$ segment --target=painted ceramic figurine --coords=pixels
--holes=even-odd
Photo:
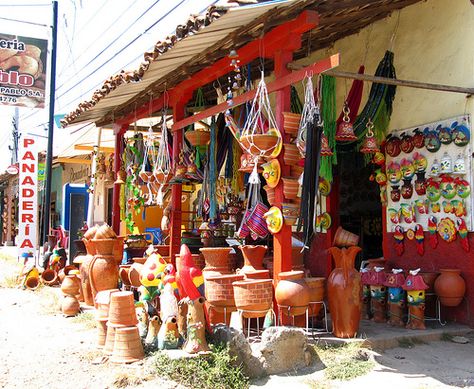
[[[183,349],[188,353],[192,354],[204,352],[208,352],[209,348],[205,336],[206,320],[204,312],[204,307],[205,299],[202,297],[188,302],[187,327],[187,337]]]
[[[384,267],[375,267],[373,271],[370,272],[369,281],[370,285],[371,305],[371,309],[373,317],[372,320],[377,323],[386,323],[386,305],[387,289],[385,285],[385,280],[386,276],[384,272],[383,273]]]
[[[425,291],[428,287],[419,273],[420,269],[410,270],[409,274],[406,279],[403,288],[407,293],[407,297],[409,313],[408,324],[407,322],[406,328],[411,329],[426,329],[424,322],[425,300]]]
[[[405,322],[406,314],[405,315],[406,303],[405,292],[402,287],[405,282],[405,277],[404,277],[402,269],[393,269],[391,274],[387,275],[384,285],[388,288],[388,298],[389,314],[388,324],[394,326],[401,327],[405,326]]]

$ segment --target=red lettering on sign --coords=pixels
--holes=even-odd
[[[35,159],[35,158],[32,152],[31,151],[27,151],[24,155],[22,159],[23,160],[29,159],[34,161]]]
[[[28,164],[30,165],[25,164],[21,164],[21,171],[24,173],[28,171],[28,172],[35,173],[35,164]]]
[[[22,195],[24,198],[29,197],[33,197],[35,193],[34,190],[27,188],[23,188],[22,191]]]
[[[33,248],[32,242],[28,239],[26,239],[21,243],[20,248],[27,248],[25,247]]]
[[[31,201],[23,201],[22,204],[22,210],[28,210],[32,211],[33,209],[33,202]]]
[[[34,139],[28,138],[24,138],[23,143],[23,144],[25,148],[29,146],[27,145],[33,145],[35,143]]]
[[[22,214],[22,218],[21,222],[24,223],[28,222],[33,223],[33,215],[31,214]]]
[[[31,176],[26,176],[24,180],[21,183],[21,185],[25,185],[27,184],[31,185],[35,185],[35,184]]]

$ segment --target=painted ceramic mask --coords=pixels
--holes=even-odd
[[[456,178],[455,181],[456,188],[456,192],[459,197],[464,199],[468,197],[470,194],[470,186],[468,181],[458,178]]]
[[[392,186],[391,192],[390,195],[392,202],[396,202],[400,201],[401,196],[401,192],[399,186]]]
[[[409,199],[412,197],[413,193],[413,186],[411,182],[411,179],[403,179],[404,183],[401,188],[401,194],[404,199]]]
[[[440,186],[441,195],[446,199],[452,199],[456,196],[457,192],[456,190],[456,186],[452,177],[446,176],[443,175],[441,182],[439,186]]]
[[[431,152],[436,152],[440,149],[441,145],[437,132],[434,130],[430,130],[427,127],[424,131],[424,135],[425,145],[426,149]]]
[[[388,177],[389,182],[394,185],[398,183],[401,179],[402,176],[399,164],[395,162],[391,162],[387,167],[387,171]]]
[[[452,159],[447,152],[445,152],[440,162],[440,165],[441,173],[450,173],[453,171],[452,164]]]
[[[447,127],[442,127],[440,124],[437,128],[438,134],[439,139],[442,144],[449,144],[452,142],[452,138],[451,129]]]
[[[409,159],[403,158],[400,163],[401,171],[403,179],[411,179],[413,176],[415,172],[415,169],[413,164]]]
[[[430,179],[427,180],[426,194],[427,198],[431,201],[429,202],[435,202],[439,200],[441,196],[440,186],[439,182]]]
[[[413,155],[413,163],[416,172],[425,172],[427,168],[428,162],[426,157],[425,157],[421,154],[417,152],[416,151]]]
[[[423,172],[419,172],[415,174],[417,175],[417,177],[415,181],[415,190],[417,194],[421,196],[426,194],[426,184],[425,173]]]
[[[414,144],[413,143],[412,138],[410,135],[403,133],[401,136],[401,141],[400,146],[401,150],[405,153],[410,153],[412,152],[414,148]]]
[[[395,157],[399,155],[401,151],[400,145],[401,141],[400,140],[397,136],[393,135],[389,135],[386,142],[385,146],[385,150],[388,155],[392,157]]]
[[[461,124],[457,122],[453,122],[451,126],[452,130],[452,136],[454,144],[461,147],[465,146],[469,143],[470,139],[470,132],[468,128],[463,124]]]
[[[454,163],[453,168],[453,173],[458,174],[465,174],[466,172],[465,163],[465,159],[464,158],[460,153]]]
[[[414,135],[412,137],[413,143],[415,147],[419,149],[424,147],[424,136],[423,132],[421,132],[419,128],[417,128],[413,131]]]
[[[436,177],[437,176],[440,174],[440,167],[439,163],[437,159],[434,159],[434,160],[431,166],[430,171],[430,176]]]

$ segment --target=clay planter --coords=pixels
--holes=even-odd
[[[169,245],[154,245],[154,249],[162,256],[169,256],[170,252],[170,250]]]
[[[334,238],[333,245],[339,247],[346,247],[355,246],[358,244],[359,240],[359,236],[346,230],[344,230],[340,225],[336,231]]]
[[[324,300],[325,283],[326,279],[323,277],[309,277],[304,279],[306,283],[310,289],[310,309],[309,316],[317,316],[321,308],[321,304],[311,304],[311,303],[315,302],[319,302]]]
[[[64,280],[61,285],[61,290],[64,295],[70,295],[75,296],[79,294],[79,292],[81,285],[80,279],[74,274],[73,275],[69,275],[65,276]]]
[[[268,311],[271,309],[273,297],[273,288],[271,279],[263,280],[248,280],[239,281],[233,282],[234,295],[236,308],[243,311],[242,316],[248,318],[264,317]]]
[[[130,268],[128,274],[131,286],[137,287],[137,288],[141,286],[140,277],[140,273],[143,266],[143,264],[139,263],[133,263]]]
[[[275,189],[273,188],[271,188],[267,185],[266,184],[263,188],[265,189],[267,195],[267,199],[269,204],[272,205],[275,203]]]
[[[58,275],[60,283],[62,283],[65,278],[65,276],[69,274],[69,272],[73,270],[77,270],[77,267],[73,265],[68,265],[63,268],[64,269],[59,270]]]
[[[135,362],[144,358],[144,352],[137,326],[130,326],[132,327],[117,328],[115,332],[113,353],[110,359],[113,363],[128,363]]]
[[[80,277],[82,290],[85,304],[89,306],[94,306],[94,299],[91,288],[90,284],[89,273],[89,266],[93,258],[91,255],[84,256],[84,257],[84,258],[82,263],[80,267]]]
[[[299,186],[298,180],[297,178],[287,177],[283,177],[282,176],[284,197],[287,199],[296,199],[298,194]]]
[[[296,137],[301,119],[301,114],[299,114],[288,112],[283,112],[284,122],[284,130],[286,135],[291,135],[295,137]]]
[[[116,261],[113,255],[95,255],[89,265],[89,269],[88,273],[91,287],[92,294],[94,298],[99,291],[117,288],[119,275],[119,269]]]
[[[107,321],[106,341],[103,350],[104,354],[108,355],[112,355],[114,347],[115,336],[116,328],[112,326],[111,327]]]
[[[279,281],[275,290],[275,297],[276,301],[283,313],[287,314],[290,316],[296,316],[305,314],[311,300],[310,289],[304,279],[304,271],[289,271],[287,272],[282,272],[278,274]]]
[[[256,134],[254,135],[249,135],[241,136],[239,140],[245,151],[246,151],[255,156],[262,156],[269,157],[275,149],[277,145],[280,140],[278,136],[274,135],[264,134]]]
[[[31,290],[35,290],[39,285],[40,284],[39,277],[33,276],[28,276],[25,282],[25,286],[29,289]]]
[[[194,147],[199,146],[207,145],[210,141],[210,131],[200,130],[190,130],[185,132],[185,136],[189,143]]]
[[[108,324],[113,327],[126,327],[135,326],[138,322],[134,305],[134,300],[132,292],[124,291],[119,292],[115,292],[110,295],[110,300],[108,316],[109,321]]]
[[[296,145],[287,143],[285,143],[284,146],[284,156],[283,154],[285,164],[290,166],[297,165],[301,158],[299,151]]]
[[[98,334],[97,341],[97,346],[98,348],[102,348],[105,346],[107,330],[107,320],[98,320],[98,324],[97,327],[98,331],[97,336]]]
[[[203,271],[205,277],[212,274],[230,274],[230,263],[229,254],[232,249],[229,247],[209,247],[207,248],[201,248],[200,250],[204,257],[206,265]]]
[[[361,277],[359,272],[354,269],[354,263],[356,255],[361,251],[360,247],[354,246],[347,249],[340,249],[336,247],[329,248],[329,252],[333,257],[335,261],[335,268],[331,273],[327,282],[327,293],[333,328],[333,332],[336,337],[343,338],[351,338],[355,336],[358,330],[361,313]]]
[[[300,178],[304,171],[304,167],[297,165],[292,165],[290,168],[290,173],[291,177],[298,179]]]
[[[129,271],[132,265],[120,265],[119,268],[119,276],[122,282],[122,287],[126,290],[128,290],[130,288],[131,284],[129,276]]]
[[[76,297],[69,295],[65,295],[61,303],[61,310],[63,314],[67,317],[71,316],[75,316],[79,313],[80,309],[80,305]]]
[[[224,310],[215,308],[222,308],[226,307],[228,311],[235,311],[235,302],[234,297],[233,282],[237,281],[241,281],[245,278],[243,274],[229,274],[225,275],[208,275],[205,279],[205,293],[207,301],[212,307],[218,311]]]
[[[107,290],[98,292],[96,296],[96,300],[95,300],[97,308],[96,311],[96,316],[97,320],[108,320],[109,313],[110,297],[112,293],[120,291],[117,289],[113,289],[111,290]]]
[[[261,270],[255,270],[245,271],[243,274],[245,275],[245,279],[267,279],[271,278],[270,272],[271,271],[267,269],[263,269]]]
[[[291,226],[295,224],[299,216],[300,212],[300,207],[298,204],[286,203],[282,203],[282,212],[285,224]]]
[[[41,275],[42,282],[46,285],[50,286],[59,283],[59,278],[57,272],[52,269],[45,269]]]
[[[244,259],[244,265],[240,271],[242,273],[244,273],[256,270],[263,270],[263,260],[268,248],[267,246],[259,245],[243,245],[238,247],[242,252]]]
[[[196,267],[197,267],[202,270],[205,268],[205,262],[203,254],[192,254],[192,259]],[[176,254],[175,257],[176,269],[180,268],[180,264],[178,268],[178,265],[181,259],[180,256],[180,254]]]
[[[462,272],[458,269],[440,269],[441,273],[434,283],[434,288],[435,292],[439,298],[442,305],[450,307],[454,307],[459,305],[462,301],[466,290],[466,285],[465,281],[460,274]]]

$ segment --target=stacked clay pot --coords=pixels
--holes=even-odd
[[[61,303],[61,309],[62,313],[66,316],[74,316],[78,314],[80,310],[80,305],[78,300],[76,296],[79,294],[80,286],[80,281],[77,274],[73,274],[65,276],[63,283],[61,285],[61,290],[64,295],[64,297]]]
[[[98,323],[97,327],[98,331],[98,337],[97,344],[98,348],[104,347],[106,342],[107,326],[108,317],[109,313],[110,297],[111,294],[118,291],[118,289],[112,289],[98,292],[96,296],[96,304],[97,308],[96,313],[96,319]]]
[[[238,247],[242,252],[244,259],[244,266],[238,272],[239,274],[243,274],[246,279],[270,279],[270,272],[263,267],[263,260],[267,251],[267,246],[259,245],[244,245]]]
[[[310,290],[310,307],[309,316],[314,316],[314,317],[318,316],[322,304],[317,302],[321,302],[324,300],[325,284],[326,279],[323,277],[308,277],[304,279]]]
[[[228,274],[222,275],[214,274],[206,275],[205,282],[205,295],[208,305],[207,309],[210,313],[211,320],[211,324],[217,324],[218,322],[224,320],[227,324],[229,321],[231,312],[237,311],[236,310],[234,295],[233,282],[244,280],[244,274]],[[218,313],[225,314],[225,316],[213,314]]]
[[[297,165],[299,161],[301,158],[299,151],[296,145],[295,144],[285,143],[284,146],[283,156],[285,165],[291,165],[289,166]]]
[[[205,263],[206,265],[203,270],[203,274],[206,279],[207,275],[218,273],[219,274],[228,274],[231,272],[230,259],[229,254],[232,249],[229,247],[209,247],[205,248],[201,248],[200,250],[204,257]]]
[[[284,197],[287,199],[291,199],[292,200],[296,199],[298,194],[299,186],[298,178],[288,177],[283,177],[282,176]]]
[[[296,316],[305,314],[311,300],[311,292],[309,286],[306,284],[303,271],[290,271],[286,272],[282,272],[278,274],[279,281],[275,290],[275,298],[277,303],[282,311],[290,316]]]
[[[253,318],[264,317],[271,308],[273,299],[273,284],[271,279],[248,279],[245,280],[233,282],[233,286],[236,308],[243,311],[241,316],[248,318]]]

